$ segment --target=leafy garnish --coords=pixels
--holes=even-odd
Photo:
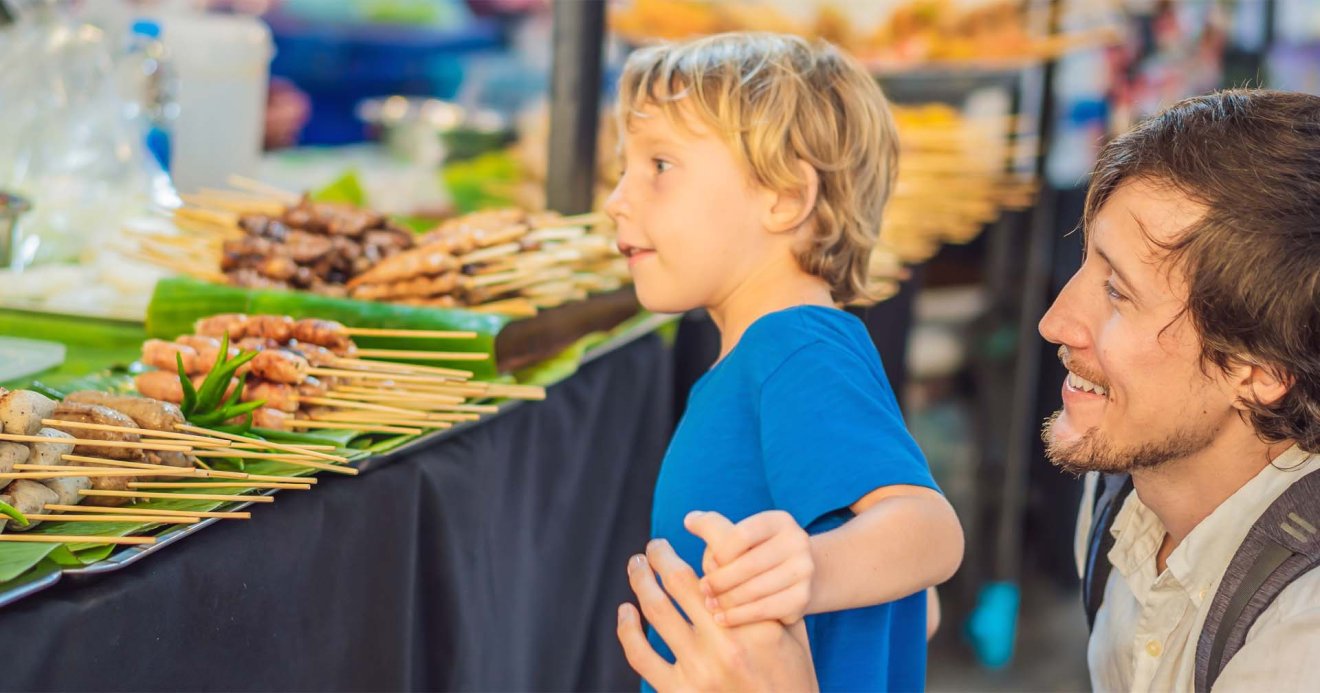
[[[241,401],[246,382],[246,373],[239,377],[232,390],[228,388],[237,371],[257,355],[256,351],[243,351],[233,358],[229,357],[229,337],[227,332],[222,338],[216,361],[198,389],[187,376],[180,354],[175,353],[183,395],[180,409],[184,416],[191,424],[231,433],[242,434],[250,430],[252,423],[252,412],[265,405],[265,400]],[[225,423],[240,417],[241,421],[235,425]]]
[[[30,524],[26,517],[16,508],[0,500],[0,514],[8,517],[15,521],[20,527],[25,527]]]

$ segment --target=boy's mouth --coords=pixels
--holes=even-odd
[[[617,245],[619,252],[627,258],[630,266],[644,258],[654,254],[654,249],[635,246],[619,241]]]

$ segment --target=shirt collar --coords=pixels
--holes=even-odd
[[[1294,445],[1279,456],[1239,489],[1196,526],[1170,555],[1167,562],[1168,571],[1198,609],[1222,576],[1250,528],[1261,515],[1290,485],[1315,469],[1310,463],[1312,456]],[[1112,565],[1124,575],[1136,591],[1135,576],[1145,569],[1154,578],[1154,558],[1167,532],[1155,513],[1142,503],[1135,492],[1128,496],[1111,529],[1115,542],[1109,556]]]

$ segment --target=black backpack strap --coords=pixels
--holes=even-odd
[[[1257,619],[1290,583],[1320,564],[1320,473],[1310,473],[1294,483],[1276,499],[1252,526],[1228,567],[1213,600],[1197,644],[1195,682],[1196,691],[1210,691],[1224,666],[1245,643],[1247,635]]]
[[[1092,517],[1092,523],[1087,542],[1087,552],[1083,573],[1082,594],[1089,629],[1093,629],[1096,616],[1102,603],[1105,589],[1112,567],[1107,557],[1115,542],[1111,530],[1116,517],[1124,502],[1133,489],[1132,479],[1126,474],[1102,474]]]

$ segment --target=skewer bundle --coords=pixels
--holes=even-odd
[[[419,238],[376,212],[350,206],[319,203],[240,178],[230,181],[248,189],[243,192],[212,190],[182,197],[190,204],[172,213],[181,235],[139,234],[136,255],[197,278],[240,286],[307,290],[322,294],[436,307],[467,307],[525,317],[568,301],[585,299],[589,293],[615,290],[629,278],[626,261],[618,255],[612,234],[602,231],[606,217],[596,214],[564,217],[552,212],[532,213],[519,209],[486,210],[450,220]]]
[[[1005,211],[1031,206],[1036,186],[1032,177],[1011,173],[1009,164],[1021,157],[1036,156],[1031,142],[1019,142],[1010,131],[1011,122],[1001,119],[966,119],[949,106],[933,104],[913,107],[892,106],[899,132],[900,161],[897,179],[883,217],[880,245],[872,257],[871,275],[877,281],[896,278],[902,266],[924,262],[934,255],[942,244],[969,242]]]
[[[554,212],[531,213],[514,208],[479,212],[453,219],[418,239],[417,247],[386,260],[347,282],[351,297],[441,307],[465,306],[483,310],[529,314],[570,301],[587,299],[588,294],[616,289],[629,279],[626,260],[618,254],[613,236],[600,230],[607,218],[598,213],[566,218]]]
[[[31,390],[0,391],[0,500],[25,515],[28,525],[0,515],[0,542],[87,543],[152,543],[153,537],[72,536],[47,534],[15,535],[2,532],[27,530],[45,521],[189,524],[205,516],[245,518],[247,513],[166,511],[149,508],[87,507],[123,505],[131,500],[156,498],[270,502],[270,498],[241,495],[243,491],[262,488],[308,489],[315,479],[213,471],[203,467],[193,452],[202,455],[233,446],[236,442],[187,425],[176,407],[161,401],[88,391],[72,393],[59,403]],[[259,450],[281,448],[272,458],[294,465],[309,465],[314,454],[341,463],[347,459],[295,446],[241,438],[238,444]],[[216,477],[228,492],[177,479]],[[168,489],[208,491],[200,494],[145,489]],[[337,466],[336,471],[356,473],[354,469]],[[207,452],[194,451],[195,446],[203,446]]]
[[[203,318],[194,324],[195,333],[170,342],[150,339],[143,347],[143,362],[160,369],[136,377],[137,389],[146,396],[173,402],[182,401],[183,393],[176,366],[181,359],[189,376],[203,379],[213,361],[194,347],[220,346],[216,335],[227,335],[234,340],[234,349],[257,352],[245,368],[242,401],[265,401],[265,405],[253,412],[253,423],[262,428],[285,429],[337,428],[372,433],[419,434],[427,430],[443,429],[497,411],[494,406],[469,401],[497,397],[535,399],[545,396],[542,389],[470,381],[471,371],[360,358],[364,355],[410,359],[473,360],[489,358],[485,352],[442,352],[359,349],[352,338],[353,334],[397,337],[472,338],[476,333],[417,330],[401,330],[346,327],[336,322],[316,319],[294,320],[288,316],[227,314]],[[236,455],[227,450],[220,457],[261,457],[254,454]]]

